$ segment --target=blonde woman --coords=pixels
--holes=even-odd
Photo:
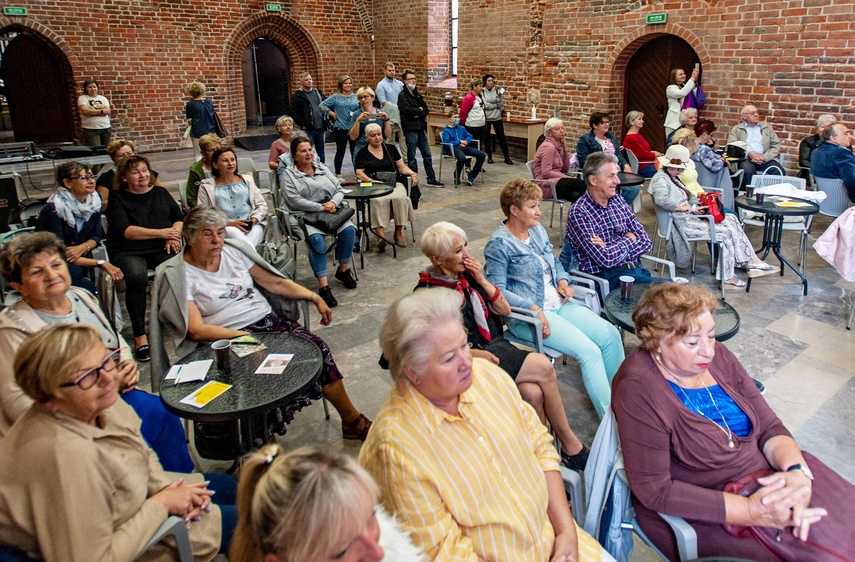
[[[185,88],[185,93],[192,98],[185,104],[185,115],[187,119],[187,125],[191,127],[190,135],[193,146],[193,153],[198,161],[200,157],[200,152],[199,139],[204,135],[218,132],[214,120],[214,108],[212,99],[205,97],[206,89],[205,85],[197,81],[188,84]]]

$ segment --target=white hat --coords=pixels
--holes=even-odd
[[[694,169],[694,163],[691,159],[691,153],[684,145],[672,145],[667,150],[664,156],[657,157],[661,167],[668,167],[682,169],[691,168],[689,169]]]

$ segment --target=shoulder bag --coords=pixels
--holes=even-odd
[[[297,216],[298,220],[319,230],[326,234],[335,236],[340,228],[353,216],[355,212],[353,208],[349,207],[344,200],[337,208],[335,213],[329,213],[324,211],[304,213],[302,216]]]

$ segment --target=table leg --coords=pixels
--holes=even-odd
[[[397,258],[396,246],[394,242],[394,238],[391,240],[379,235],[377,231],[371,226],[371,213],[370,202],[366,200],[366,226],[369,232],[373,234],[378,238],[386,241],[388,245],[390,245],[393,251],[393,257]]]
[[[767,215],[764,224],[764,228],[763,245],[760,250],[765,250],[760,259],[765,260],[770,250],[779,259],[781,271],[779,275],[784,276],[784,267],[787,266],[795,272],[802,281],[803,287],[803,295],[807,297],[808,291],[808,282],[806,277],[786,258],[781,254],[780,250],[783,231],[784,217]],[[746,285],[746,294],[750,291],[752,279],[750,276]]]

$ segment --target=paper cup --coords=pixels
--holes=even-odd
[[[217,340],[210,346],[214,349],[216,358],[217,368],[222,371],[229,370],[231,358],[230,354],[231,340]]]
[[[630,300],[631,298],[632,289],[634,282],[634,278],[630,276],[620,276],[619,278],[621,289],[621,296],[622,300]]]

